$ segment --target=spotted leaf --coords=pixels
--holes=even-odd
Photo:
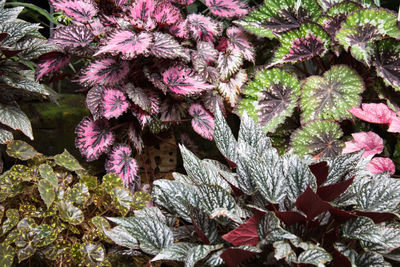
[[[292,136],[291,140],[291,144],[293,148],[295,153],[302,156],[309,154],[313,155],[317,157],[330,157],[338,155],[342,149],[342,144],[339,139],[341,138],[343,134],[340,128],[339,124],[331,121],[323,120],[316,120],[310,122],[306,124],[301,128],[296,131]]]
[[[85,47],[91,43],[94,38],[92,31],[87,27],[83,25],[72,25],[70,26],[60,26],[56,28],[49,42],[56,44],[65,49],[70,48]]]
[[[377,74],[383,78],[384,82],[388,85],[393,87],[396,91],[400,91],[400,42],[396,40],[392,39],[386,39],[380,41],[376,43],[374,57],[374,65],[376,66]]]
[[[203,137],[212,141],[213,137],[214,124],[215,124],[214,118],[202,105],[195,103],[190,106],[189,113],[193,118],[192,121],[192,126],[195,131]]]
[[[95,56],[100,54],[109,53],[115,55],[121,53],[121,58],[127,60],[135,58],[139,55],[148,53],[151,46],[153,42],[153,38],[151,34],[147,32],[140,32],[138,35],[134,32],[126,30],[120,30],[112,34],[106,43],[106,45],[101,47],[94,55]]]
[[[212,14],[220,17],[227,18],[240,17],[247,14],[248,12],[247,7],[246,9],[246,4],[240,0],[206,0],[205,3],[209,8]]]
[[[85,83],[91,85],[99,84],[100,85],[108,85],[117,84],[121,82],[129,72],[129,63],[126,61],[119,62],[114,59],[110,58],[101,59],[90,63],[88,67],[84,70],[82,75],[80,78],[80,82]]]
[[[374,157],[368,164],[366,168],[366,169],[370,171],[371,173],[376,174],[384,172],[388,172],[393,175],[395,172],[395,166],[393,162],[390,158],[376,157]]]
[[[48,73],[56,72],[62,69],[70,62],[71,56],[63,53],[55,52],[56,53],[51,53],[47,55],[42,56],[41,59],[38,64],[36,70],[36,80],[38,80],[45,75],[50,74]]]
[[[126,112],[129,107],[129,103],[126,98],[125,94],[120,90],[111,88],[105,88],[102,93],[102,108],[103,110],[102,115],[107,119],[113,118],[117,118],[125,112]]]
[[[135,159],[131,157],[132,151],[130,147],[127,145],[118,144],[120,145],[115,145],[109,154],[109,158],[106,162],[105,167],[107,173],[113,173],[117,174],[121,177],[123,181],[125,186],[136,183],[137,177],[138,167],[137,163]]]
[[[75,141],[75,145],[79,150],[81,154],[85,157],[87,161],[91,161],[95,160],[99,158],[101,154],[105,153],[109,150],[111,146],[114,141],[114,134],[109,130],[108,126],[108,122],[104,120],[99,120],[95,121],[90,117],[85,117],[78,125],[75,130],[76,137]]]
[[[316,119],[331,119],[339,121],[351,117],[351,115],[347,110],[354,106],[358,106],[361,100],[361,94],[364,89],[364,84],[362,78],[358,75],[356,71],[345,65],[336,65],[322,75],[324,76],[312,76],[306,79],[302,88],[302,94],[300,100],[300,105],[303,111],[302,114],[302,121],[305,122]]]
[[[219,22],[215,21],[208,17],[198,14],[190,14],[187,18],[187,25],[189,32],[192,36],[194,39],[199,40],[211,42],[214,41],[215,37],[220,36],[221,34],[221,25]]]
[[[70,17],[79,22],[88,22],[97,14],[98,10],[93,1],[91,0],[50,0],[50,3],[54,6],[55,10],[63,12],[66,16]]]
[[[346,142],[345,144],[345,148],[343,149],[342,153],[351,153],[359,151],[363,149],[366,151],[363,153],[363,157],[367,157],[373,155],[381,153],[383,150],[383,139],[378,135],[373,132],[360,132],[358,133],[353,133],[352,135],[354,139],[354,140]]]
[[[392,110],[388,108],[388,106],[382,103],[371,103],[367,104],[362,104],[361,107],[354,107],[348,110],[349,112],[358,118],[365,121],[372,123],[385,124],[390,123],[395,114]]]
[[[217,89],[224,98],[230,103],[231,107],[235,107],[238,102],[241,91],[242,86],[246,83],[247,79],[247,74],[245,70],[241,69],[232,77],[226,82],[220,82]]]

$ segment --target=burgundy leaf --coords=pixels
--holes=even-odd
[[[356,211],[356,214],[359,216],[364,216],[369,218],[373,220],[376,224],[384,222],[390,220],[395,217],[396,217],[395,214],[391,213],[383,212],[370,212]]]
[[[158,24],[161,25],[170,25],[181,22],[182,20],[182,16],[179,9],[171,4],[171,3],[166,1],[162,1],[157,4],[153,16]]]
[[[289,226],[294,224],[297,223],[302,224],[306,222],[306,218],[298,212],[294,211],[285,211],[281,212],[277,211],[275,212],[274,212],[277,217],[285,223],[285,225]]]
[[[167,85],[163,82],[161,75],[158,73],[153,73],[146,67],[144,67],[143,71],[145,76],[155,87],[159,89],[165,94],[167,93],[168,89]]]
[[[102,98],[104,87],[102,86],[95,86],[89,90],[86,97],[86,105],[95,120],[97,120],[101,118],[103,114],[102,103]]]
[[[113,173],[117,174],[121,177],[123,181],[125,186],[136,183],[137,177],[138,167],[137,163],[135,159],[131,157],[132,152],[131,148],[127,145],[119,144],[120,145],[115,145],[109,154],[109,157],[105,164],[105,168],[108,173]]]
[[[356,217],[358,216],[354,213],[350,212],[340,209],[336,208],[332,206],[329,210],[330,214],[340,223],[343,223],[352,218]]]
[[[348,110],[349,112],[358,118],[365,121],[372,123],[385,124],[390,123],[391,120],[394,115],[395,117],[395,113],[384,104],[382,103],[372,103],[368,104],[362,104],[362,107],[352,107],[354,108]]]
[[[333,263],[332,261],[333,266],[350,267],[354,266],[353,265],[349,259],[349,258],[344,255],[341,253],[336,249],[334,249],[333,256]]]
[[[197,155],[199,154],[199,148],[195,143],[190,137],[188,134],[184,133],[181,133],[179,137],[179,143],[183,145],[185,147],[190,151]]]
[[[224,235],[222,237],[224,240],[234,245],[234,246],[247,245],[256,246],[260,240],[259,236],[257,232],[257,226],[259,221],[263,215],[262,213],[255,213],[246,223],[242,224],[238,227]]]
[[[392,174],[392,176],[395,172],[395,166],[393,162],[390,158],[376,157],[370,161],[366,167],[367,170],[374,174],[376,174],[384,172],[388,172]]]
[[[195,103],[194,103],[190,106],[189,113],[193,118],[192,121],[192,126],[194,130],[195,131],[203,137],[209,140],[213,140],[213,134],[215,122],[214,118],[202,105]]]
[[[8,33],[0,33],[0,42],[1,42],[6,39],[9,35]]]
[[[255,59],[254,56],[255,51],[253,46],[249,41],[247,36],[245,32],[244,32],[240,29],[236,27],[231,27],[227,29],[226,33],[229,39],[228,40],[228,46],[229,46],[235,50],[241,52],[244,58],[249,61],[254,62]]]
[[[52,72],[56,72],[61,69],[63,68],[70,62],[71,56],[63,53],[52,53],[52,56],[48,58],[40,60],[37,66],[36,71],[36,80],[38,80],[45,75]]]
[[[330,202],[334,200],[347,190],[348,187],[353,183],[354,177],[345,181],[320,187],[318,188],[317,193],[320,198],[325,201]]]
[[[125,91],[129,98],[134,104],[139,106],[142,109],[148,112],[151,112],[152,105],[149,96],[148,90],[143,89],[139,87],[135,87],[131,84],[130,83],[126,85]]]
[[[99,158],[101,154],[108,152],[110,148],[114,141],[114,137],[113,133],[109,130],[108,126],[108,122],[105,120],[99,120],[95,121],[90,117],[85,117],[78,125],[75,130],[76,137],[75,141],[75,145],[79,150],[81,154],[85,157],[87,161],[91,161],[95,160]]]
[[[353,133],[352,135],[354,139],[354,140],[346,142],[345,144],[345,148],[343,149],[342,153],[350,153],[358,151],[365,149],[365,152],[363,153],[363,157],[367,157],[371,155],[380,154],[383,150],[383,141],[381,137],[373,132],[369,131],[371,132],[365,132]]]
[[[154,20],[153,13],[155,9],[155,1],[153,0],[137,0],[134,5],[134,7],[130,9],[131,13],[131,19],[132,17],[131,23],[137,27],[141,29],[150,30],[154,29],[156,27],[156,23]]]
[[[162,74],[163,78],[163,82],[167,85],[168,89],[177,94],[184,95],[195,95],[200,93],[206,90],[211,90],[214,86],[205,82],[202,78],[191,69],[182,65],[171,67]]]
[[[105,53],[110,53],[114,55],[121,53],[123,59],[132,59],[142,54],[148,53],[153,41],[152,33],[145,32],[141,32],[137,34],[131,31],[125,30],[120,30],[112,34],[108,40],[106,45],[102,47],[96,52],[94,56]]]
[[[125,112],[129,107],[129,103],[126,98],[126,97],[122,91],[117,89],[109,88],[105,88],[103,91],[102,96],[102,100],[103,116],[108,119],[113,118],[117,118]]]
[[[218,93],[214,91],[210,91],[203,95],[201,99],[205,107],[209,110],[214,114],[216,113],[216,109],[217,105],[224,116],[225,118],[226,114],[226,111],[224,105],[223,99],[222,98]]]
[[[224,251],[220,256],[224,261],[228,267],[236,267],[240,266],[240,263],[257,254],[258,254],[258,252],[246,250],[239,248],[231,247],[224,250]]]
[[[151,54],[159,58],[163,58],[174,59],[178,57],[186,58],[189,59],[188,56],[183,48],[170,34],[158,32],[153,33],[154,39],[154,43],[152,47],[151,48]]]
[[[332,206],[330,204],[322,200],[308,185],[306,191],[301,194],[298,198],[296,202],[296,207],[300,210],[304,212],[307,216],[308,219],[311,220],[320,214],[324,212],[329,210]]]
[[[54,7],[56,11],[62,12],[67,16],[72,18],[79,22],[86,22],[90,21],[92,17],[93,17],[97,14],[98,10],[93,1],[91,0],[50,0],[50,2]]]
[[[84,71],[82,76],[80,78],[80,83],[86,83],[90,85],[96,85],[94,84],[105,85],[111,85],[120,83],[125,77],[129,71],[129,63],[126,61],[117,61],[111,58],[105,58],[91,63]]]
[[[126,4],[130,1],[128,0],[114,0],[114,1],[117,6],[121,6]]]
[[[141,154],[143,147],[144,149],[144,144],[142,139],[140,135],[140,129],[137,129],[133,123],[130,123],[127,132],[128,130],[128,137],[130,141],[134,146],[137,152],[137,154]]]
[[[309,164],[309,168],[316,178],[317,182],[317,186],[319,186],[323,184],[326,180],[328,176],[329,172],[329,167],[326,161],[323,161],[318,163],[310,165]]]
[[[227,18],[240,17],[247,14],[248,12],[247,8],[245,3],[240,1],[241,0],[206,0],[205,3],[210,9],[211,13],[217,16]]]
[[[212,42],[216,36],[220,36],[221,34],[221,30],[222,26],[219,22],[215,21],[208,17],[202,15],[196,14],[190,14],[187,18],[188,28],[189,32],[192,36],[194,39]]]
[[[184,116],[187,112],[187,106],[185,102],[176,102],[176,100],[170,99],[166,99],[168,100],[163,100],[160,111],[161,114],[160,119],[163,122],[170,122],[168,123],[178,122],[184,118]]]
[[[83,25],[73,25],[69,26],[60,26],[56,28],[52,37],[49,41],[50,43],[54,43],[65,49],[67,48],[71,48],[84,47],[90,44],[94,37],[93,33],[90,29]]]

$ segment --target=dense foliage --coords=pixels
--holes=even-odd
[[[362,152],[316,160],[310,157],[303,159],[294,154],[279,155],[277,150],[271,146],[271,141],[246,113],[243,117],[238,138],[235,139],[221,113],[217,109],[214,137],[219,150],[235,169],[235,173],[228,167],[216,161],[207,159],[201,160],[183,146],[181,150],[187,175],[174,173],[174,180],[155,180],[152,197],[157,207],[146,208],[136,213],[134,217],[107,218],[118,226],[104,233],[118,244],[155,256],[151,261],[169,260],[184,262],[186,266],[218,266],[222,265],[237,266],[243,261],[243,266],[288,266],[292,264],[309,264],[317,266],[390,266],[390,262],[399,261],[400,236],[400,226],[397,220],[400,200],[400,181],[390,177],[387,171],[376,176],[364,168],[371,158],[362,158]],[[124,234],[118,235],[118,230],[123,230]]]
[[[123,181],[118,175],[108,174],[103,177],[101,182],[84,170],[75,158],[66,151],[53,157],[43,156],[26,143],[22,141],[14,141],[8,144],[7,151],[8,155],[24,162],[24,164],[17,164],[0,176],[0,266],[12,266],[12,262],[37,263],[44,264],[48,266],[111,266],[110,262],[113,256],[123,252],[120,247],[116,247],[111,240],[104,236],[103,228],[111,226],[102,216],[125,216],[133,210],[145,208],[150,196],[146,193],[137,191],[134,195],[123,186]]]
[[[42,55],[58,49],[55,45],[48,45],[47,41],[38,31],[41,27],[37,24],[30,23],[17,18],[24,7],[4,8],[5,0],[0,0],[0,88],[1,92],[0,97],[0,144],[3,144],[13,139],[13,135],[12,130],[18,130],[31,139],[33,139],[32,127],[29,118],[21,109],[19,103],[35,99],[50,99],[50,93],[45,86],[35,81],[35,69],[33,61]]]
[[[342,136],[357,130],[354,126],[349,128],[349,120],[353,118],[348,109],[359,106],[361,102],[375,102],[389,97],[381,93],[382,89],[392,91],[389,95],[394,96],[394,91],[399,91],[400,78],[399,65],[400,30],[396,12],[376,6],[373,1],[355,1],[339,0],[335,1],[315,0],[295,1],[265,0],[263,5],[252,11],[246,18],[235,22],[254,34],[279,41],[278,47],[272,54],[265,67],[257,72],[253,80],[246,85],[243,91],[245,95],[238,108],[240,112],[247,111],[250,116],[260,123],[265,131],[270,133],[286,131],[291,135],[291,146],[298,155],[311,154],[318,157],[339,155],[343,147]],[[287,125],[289,117],[292,127]]]

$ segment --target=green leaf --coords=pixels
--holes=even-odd
[[[360,217],[350,219],[343,225],[341,230],[343,237],[348,239],[352,239],[369,242],[378,244],[382,244],[383,237],[379,235],[380,233],[379,229],[370,218],[360,216]]]
[[[217,221],[213,219],[213,216],[208,214],[197,208],[192,208],[191,211],[191,215],[192,223],[198,227],[204,234],[207,238],[210,243],[211,244],[212,244],[218,240],[219,236],[218,229],[218,225]]]
[[[20,89],[27,91],[27,92],[39,94],[44,96],[48,96],[50,94],[49,93],[43,85],[33,80],[28,79],[23,77],[20,77],[20,75],[14,77],[10,75],[8,76],[3,78],[3,80],[7,85],[11,87],[15,90]]]
[[[146,207],[151,198],[150,194],[142,191],[138,191],[134,193],[133,198],[132,204],[132,208],[136,210],[142,209]]]
[[[216,105],[215,120],[214,137],[217,147],[222,154],[228,159],[233,162],[236,162],[237,153],[236,148],[237,144],[236,140],[233,135],[232,132],[223,116],[218,104]]]
[[[101,263],[105,261],[105,254],[106,254],[104,249],[100,244],[92,243],[84,243],[81,247],[81,252],[83,256],[83,264],[86,266],[101,266]]]
[[[69,189],[66,194],[66,198],[65,199],[79,206],[87,206],[88,202],[90,198],[89,188],[84,184],[82,183],[77,183],[72,187],[74,188],[69,188]]]
[[[13,248],[13,247],[10,246],[5,244],[0,244],[0,266],[12,266],[14,260],[15,252]]]
[[[54,201],[56,196],[55,189],[52,183],[47,180],[40,180],[38,184],[38,189],[41,197],[46,205],[48,209]]]
[[[352,55],[358,60],[370,65],[371,61],[371,57],[373,50],[373,42],[380,39],[384,36],[389,36],[395,38],[400,38],[400,30],[397,25],[397,20],[395,12],[383,9],[361,9],[349,15],[345,21],[341,25],[341,29],[336,33],[336,37],[341,45],[343,45],[346,50],[350,49]]]
[[[7,149],[6,151],[9,156],[12,157],[25,161],[33,158],[37,156],[41,156],[41,154],[35,150],[32,146],[23,141],[16,140],[11,142],[7,145]]]
[[[6,211],[6,215],[7,219],[3,222],[1,230],[1,235],[3,235],[7,233],[9,231],[16,226],[19,220],[19,215],[18,210],[14,209],[9,209]]]
[[[0,123],[10,127],[15,130],[19,130],[22,132],[32,140],[33,140],[32,129],[29,119],[26,115],[18,106],[12,105],[6,105],[0,104]]]
[[[74,206],[71,202],[67,201],[62,201],[58,203],[58,206],[60,218],[64,221],[67,222],[73,225],[77,225],[82,223],[84,219],[84,215],[82,211],[78,208]]]
[[[80,177],[81,182],[87,186],[90,190],[93,190],[97,188],[97,177],[95,176],[85,175]]]
[[[158,220],[162,223],[168,225],[168,224],[167,220],[165,216],[158,207],[146,207],[146,208],[134,212],[136,218],[150,218]]]
[[[106,192],[110,192],[116,187],[124,187],[123,182],[123,181],[119,175],[115,174],[107,174],[103,176],[102,185]]]
[[[183,262],[187,256],[190,250],[191,249],[195,246],[193,243],[179,242],[180,243],[175,243],[171,245],[164,249],[151,260],[151,262],[162,260],[171,260]]]
[[[397,250],[400,246],[400,230],[398,225],[394,226],[390,225],[386,226],[382,225],[378,225],[377,227],[381,237],[382,237],[382,243],[374,243],[361,241],[361,245],[364,249],[375,252],[381,254],[388,254],[392,251]]]
[[[377,74],[382,78],[386,85],[391,86],[397,91],[400,91],[400,68],[399,64],[400,60],[400,43],[398,40],[390,39],[385,39],[379,41],[375,43],[374,64],[376,67]]]
[[[51,166],[47,164],[41,164],[39,167],[39,171],[41,176],[46,180],[55,188],[59,187],[58,186],[58,178],[56,174],[53,170]]]
[[[306,124],[301,128],[297,130],[292,134],[291,143],[295,153],[301,156],[309,154],[314,155],[321,157],[330,157],[338,155],[342,149],[342,144],[339,140],[343,135],[342,131],[337,123],[331,121],[323,120],[316,120],[310,122]]]
[[[65,168],[70,171],[74,171],[83,170],[83,168],[75,158],[66,150],[64,150],[64,152],[55,156],[54,157],[54,158],[56,164]]]
[[[0,144],[5,144],[11,141],[12,139],[13,141],[13,134],[9,131],[2,129],[0,129]]]
[[[34,24],[20,20],[16,20],[14,21],[9,21],[0,24],[0,32],[2,33],[6,33],[9,35],[4,41],[3,39],[2,45],[9,46],[13,47],[12,46],[16,44],[17,40],[18,41],[29,33],[37,33],[37,32],[41,27],[39,23],[35,24]]]
[[[300,105],[303,111],[302,114],[302,122],[304,123],[316,119],[330,119],[339,121],[350,118],[353,116],[347,111],[354,106],[359,106],[361,99],[361,94],[364,89],[364,84],[362,79],[357,73],[357,72],[346,65],[335,65],[321,76],[311,76],[306,79],[302,87],[302,94],[300,100]]]
[[[343,154],[336,157],[327,159],[328,165],[329,165],[328,176],[326,180],[323,185],[327,185],[334,184],[339,182],[343,179],[348,179],[352,177],[355,173],[357,169],[358,164],[361,162],[362,158],[363,151],[357,153],[353,153]]]
[[[194,267],[197,262],[203,259],[210,253],[213,251],[221,249],[223,247],[223,243],[218,245],[199,245],[192,248],[188,251],[188,254],[185,260],[185,267]]]
[[[330,39],[327,33],[323,29],[322,27],[316,24],[305,22],[299,28],[283,33],[279,38],[281,44],[277,50],[276,50],[272,59],[268,66],[269,67],[279,64],[288,63],[295,63],[310,59],[316,56],[324,56],[330,45]]]
[[[36,247],[41,247],[46,246],[50,244],[55,241],[58,235],[57,231],[53,228],[50,226],[46,224],[42,224],[35,228],[34,228],[32,232],[34,233],[33,243],[34,243]]]
[[[140,245],[140,249],[149,254],[154,255],[160,253],[162,249],[166,248],[174,243],[173,233],[169,227],[157,220],[150,218],[140,218],[131,217],[127,218],[107,218],[111,221],[115,223],[124,228],[131,235],[138,240]]]
[[[125,216],[131,208],[131,203],[133,200],[131,193],[126,188],[118,187],[113,189],[110,193],[110,195],[113,201],[113,203],[123,216]]]
[[[121,226],[117,226],[108,231],[106,228],[102,228],[105,235],[118,245],[132,249],[139,249],[139,244],[136,238],[127,230],[123,227]]]
[[[272,39],[276,38],[276,37],[273,32],[262,24],[261,22],[257,21],[251,21],[250,19],[246,19],[248,20],[234,21],[234,24],[237,24],[235,25],[242,27],[251,33],[252,33],[260,37],[266,37]]]
[[[285,71],[277,68],[265,69],[258,72],[255,77],[254,80],[248,83],[244,91],[249,97],[258,99],[257,102],[256,109],[258,117],[258,121],[266,132],[274,132],[278,126],[284,122],[286,118],[292,115],[294,109],[297,105],[297,101],[300,94],[300,86],[296,77]],[[254,109],[254,105],[248,108]]]

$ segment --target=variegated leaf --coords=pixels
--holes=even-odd
[[[220,52],[217,63],[217,68],[223,80],[228,80],[235,72],[239,70],[243,63],[243,54],[239,51],[234,49],[230,49],[224,52]]]
[[[214,118],[202,105],[197,103],[193,103],[190,107],[189,109],[189,113],[193,118],[191,122],[193,127],[194,131],[201,135],[203,137],[209,140],[212,140],[213,138],[214,124],[215,126]]]
[[[213,14],[220,17],[227,18],[240,17],[247,14],[248,12],[247,8],[245,3],[240,0],[205,0],[205,3],[209,8],[212,14]]]
[[[210,42],[213,42],[215,38],[221,35],[221,24],[218,22],[213,20],[209,17],[204,16],[199,14],[190,14],[187,18],[187,25],[189,32],[194,39],[199,40]]]
[[[90,28],[83,25],[72,25],[70,26],[60,26],[56,28],[49,42],[56,44],[65,49],[69,48],[86,47],[91,43],[94,38],[94,36]]]
[[[117,174],[121,177],[124,182],[124,185],[127,186],[136,182],[138,176],[137,171],[138,173],[138,167],[137,163],[135,159],[131,157],[132,151],[130,147],[126,145],[119,144],[114,146],[109,154],[109,157],[105,164],[105,168],[108,173],[113,173]]]
[[[98,84],[101,85],[112,85],[120,83],[125,77],[129,71],[129,64],[127,61],[123,61],[119,62],[112,58],[103,58],[105,59],[100,59],[89,64],[89,66],[83,71],[82,75],[79,80],[82,83],[92,85]]]
[[[117,118],[123,114],[125,112],[126,112],[130,105],[126,98],[125,94],[120,90],[112,88],[105,88],[102,92],[101,102],[102,108],[102,115],[107,119],[113,118]]]
[[[220,82],[217,89],[224,98],[230,103],[231,107],[235,107],[237,105],[241,91],[242,86],[246,83],[247,79],[247,74],[245,70],[244,69],[240,69],[235,75],[235,76],[230,78],[227,82]]]

